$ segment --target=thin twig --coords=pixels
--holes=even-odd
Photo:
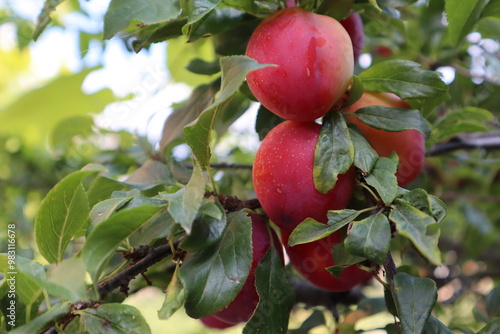
[[[452,138],[447,142],[437,144],[431,147],[426,153],[427,156],[436,156],[460,149],[478,149],[491,150],[500,149],[500,132],[493,132],[484,134],[465,135],[457,136]]]

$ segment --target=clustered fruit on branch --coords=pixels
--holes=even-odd
[[[338,176],[335,186],[325,194],[316,189],[313,177],[315,148],[320,135],[321,125],[315,121],[330,112],[340,112],[352,80],[354,68],[363,45],[364,35],[362,22],[359,14],[353,14],[340,23],[331,17],[319,15],[293,6],[278,10],[264,19],[255,29],[247,45],[246,54],[261,63],[273,65],[248,73],[247,80],[250,90],[261,104],[285,121],[272,129],[263,140],[254,160],[253,171],[253,182],[257,197],[265,213],[280,230],[282,242],[292,265],[307,281],[322,289],[335,292],[347,291],[371,278],[373,274],[353,265],[344,268],[338,278],[325,269],[334,266],[335,260],[332,255],[332,248],[344,240],[346,233],[345,228],[318,240],[309,243],[290,246],[288,242],[291,233],[304,219],[311,218],[324,224],[328,222],[327,211],[345,209],[351,200],[355,184],[355,172],[353,167]],[[403,186],[413,181],[421,171],[425,154],[424,138],[416,129],[392,133],[372,128],[351,116],[346,116],[347,120],[356,125],[380,156],[385,157],[395,151],[401,160],[397,175],[399,185]],[[202,321],[207,327],[224,328],[249,319],[257,306],[259,298],[254,285],[255,277],[253,271],[265,252],[272,243],[275,247],[281,244],[276,236],[272,235],[273,243],[266,231],[266,221],[261,217],[252,215],[253,262],[249,277],[239,294],[227,307]],[[394,95],[386,93],[376,94],[365,92],[357,102],[343,109],[347,114],[360,108],[373,105],[404,108],[409,108],[408,104]]]

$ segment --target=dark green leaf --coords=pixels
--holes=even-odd
[[[256,279],[255,284],[259,297],[259,303],[252,318],[248,322],[243,330],[243,334],[272,333],[287,333],[290,312],[294,304],[295,300],[294,290],[289,280],[281,259],[275,247],[271,246],[264,257],[258,265],[255,272]]]
[[[494,318],[484,327],[478,332],[476,333],[479,334],[496,334],[500,332],[500,318]]]
[[[65,250],[73,237],[84,225],[87,221],[90,209],[85,191],[81,183],[87,176],[97,173],[100,170],[82,170],[71,173],[52,188],[42,202],[38,213],[35,219],[35,233],[38,248],[40,252],[50,263],[59,262],[63,259]]]
[[[339,174],[343,174],[347,172],[353,163],[354,159],[354,147],[344,118],[342,114],[338,112],[332,112],[323,118],[323,122],[317,143],[315,148],[313,174],[315,187],[320,192],[324,194],[328,193],[335,185]]]
[[[146,321],[138,309],[130,305],[114,303],[107,304],[102,304],[95,308],[85,308],[87,309],[73,312],[80,316],[84,325],[86,330],[91,333],[129,334],[150,334],[151,332],[149,327]]]
[[[218,79],[209,84],[201,85],[195,88],[185,103],[178,107],[176,107],[166,120],[163,129],[162,137],[160,143],[160,152],[164,152],[165,148],[172,142],[183,135],[183,128],[188,124],[194,121],[201,113],[205,109],[212,104],[215,95],[220,87],[220,80]]]
[[[436,265],[441,265],[441,255],[438,247],[439,231],[428,228],[432,225],[437,224],[434,218],[426,214],[409,204],[397,200],[389,215],[389,219],[395,223],[398,233],[411,240],[414,245],[420,252],[426,258],[432,263]]]
[[[437,290],[435,282],[427,278],[416,278],[404,273],[398,273],[394,279],[394,288],[395,296],[398,312],[402,327],[402,333],[405,334],[423,333],[424,328],[437,298]]]
[[[170,172],[167,166],[159,161],[153,160],[147,160],[137,169],[132,173],[129,176],[125,181],[126,184],[132,185],[136,188],[143,190],[149,189],[158,185],[173,185],[177,184],[177,182]]]
[[[224,57],[220,60],[222,72],[222,82],[220,94],[216,100],[211,106],[204,110],[197,120],[184,128],[184,134],[186,139],[186,143],[190,146],[195,156],[203,167],[208,167],[211,155],[211,152],[209,144],[211,131],[220,108],[222,104],[226,103],[238,90],[247,75],[250,71],[269,66],[260,64],[253,59],[245,56],[233,56],[231,57]]]
[[[347,209],[342,210],[330,210],[328,213],[328,218],[329,220],[327,225],[316,221],[312,218],[308,218],[298,225],[291,234],[288,242],[290,246],[311,242],[327,236],[340,229],[355,219],[360,214],[357,210]]]
[[[55,320],[69,313],[71,306],[72,305],[68,302],[64,303],[59,303],[51,306],[51,308],[44,313],[35,318],[31,321],[22,326],[17,327],[9,332],[11,334],[16,334],[37,333],[41,331],[49,324]]]
[[[208,62],[204,60],[199,58],[195,58],[188,64],[187,69],[192,72],[197,74],[208,75],[212,75],[217,73],[221,71],[220,65],[218,61],[210,62]]]
[[[391,231],[389,222],[386,216],[382,213],[378,213],[353,224],[348,235],[344,241],[345,248],[351,254],[367,258],[379,264],[382,264],[386,258],[389,248],[391,237]]]
[[[369,173],[377,162],[378,156],[377,152],[373,149],[369,142],[365,138],[365,137],[356,130],[349,128],[350,137],[354,146],[355,155],[354,156],[354,165],[358,168],[365,173]]]
[[[191,233],[193,222],[202,203],[205,191],[205,177],[199,165],[195,164],[191,178],[186,186],[180,189],[180,190],[173,194],[161,193],[161,197],[170,202],[169,203],[168,210],[169,212],[176,222],[180,224],[187,234]]]
[[[95,283],[104,265],[109,259],[121,242],[139,228],[156,214],[161,208],[154,206],[140,206],[134,208],[120,211],[98,225],[91,231],[81,252],[88,272]]]
[[[419,210],[427,214],[432,216],[430,199],[428,193],[423,189],[417,188],[419,189],[414,189],[402,195],[399,199],[406,202],[410,204]]]
[[[252,259],[251,238],[251,219],[243,211],[228,214],[228,226],[219,240],[214,244],[196,253],[189,255],[184,262],[179,273],[180,278],[186,290],[186,301],[185,305],[186,311],[191,317],[198,318],[208,316],[227,306],[234,298],[241,289],[248,275]]]
[[[398,189],[397,180],[395,175],[398,166],[398,162],[391,158],[379,157],[375,165],[372,169],[370,173],[365,177],[366,182],[376,190],[380,197],[383,202],[388,205],[393,201],[396,196]]]
[[[120,191],[125,189],[126,187],[123,183],[111,178],[104,176],[97,176],[92,183],[87,192],[88,199],[89,201],[89,205],[91,208],[100,202],[111,197],[112,193],[115,191]]]
[[[165,293],[165,299],[160,310],[158,312],[158,317],[161,319],[167,319],[171,317],[183,304],[185,299],[185,291],[183,286],[177,274],[177,269],[169,283],[169,284]]]
[[[345,268],[361,262],[367,259],[360,256],[354,255],[347,251],[346,246],[345,248],[344,241],[335,245],[332,249],[332,256],[334,260],[334,266],[326,268],[332,275],[338,278],[342,272]]]
[[[193,23],[188,23],[183,27],[183,31],[188,38],[188,42],[192,42],[203,37],[207,37],[221,33],[236,26],[244,20],[245,16],[244,12],[231,8],[216,8],[199,20]]]
[[[357,116],[362,122],[378,129],[382,129],[391,132],[398,132],[411,129],[419,130],[427,139],[430,135],[430,129],[427,122],[418,110],[411,110],[403,108],[395,108],[380,106],[368,106],[359,109],[349,115]]]
[[[448,33],[451,44],[458,45],[468,33],[472,32],[472,29],[480,18],[483,10],[490,0],[471,0],[463,3],[458,0],[445,0],[445,7],[448,23]]]
[[[361,97],[364,92],[363,82],[362,81],[358,76],[354,75],[352,83],[350,88],[347,103],[346,101],[345,106],[347,106],[351,105],[361,98]]]
[[[403,99],[423,99],[434,98],[446,93],[448,89],[437,72],[426,70],[421,70],[418,63],[406,60],[395,60],[381,62],[362,72],[360,78],[366,91],[377,92],[391,92],[397,95]]]
[[[492,318],[496,317],[500,317],[500,286],[497,286],[497,287],[491,290],[488,294],[486,298],[486,307],[489,317]]]
[[[221,206],[213,203],[207,202],[200,207],[199,214],[196,218],[193,224],[191,234],[184,239],[180,245],[181,249],[191,252],[196,252],[216,242],[222,235],[227,224],[226,217],[224,210]],[[209,212],[209,211],[216,210],[216,212]],[[218,215],[213,214],[218,212]]]
[[[168,1],[154,0],[147,2],[136,0],[112,0],[104,17],[104,28],[103,39],[109,39],[119,32],[127,28],[132,21],[138,21],[145,24],[151,24],[169,20],[177,17],[180,13],[180,8],[179,1]]]
[[[50,22],[51,21],[50,14],[51,12],[55,10],[57,6],[63,2],[65,0],[46,0],[43,7],[41,12],[38,17],[35,29],[33,33],[33,40],[36,41],[40,35]]]
[[[452,334],[454,333],[436,318],[434,316],[430,315],[424,329],[423,333],[428,334]]]
[[[260,105],[258,110],[257,117],[255,125],[255,129],[258,135],[261,142],[267,134],[277,125],[284,121],[284,119],[278,116],[266,108],[262,105]]]

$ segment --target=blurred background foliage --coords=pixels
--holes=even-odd
[[[0,240],[6,240],[6,224],[16,222],[18,255],[43,262],[36,249],[33,233],[34,216],[45,194],[64,176],[94,161],[108,167],[110,176],[120,179],[134,171],[147,160],[158,155],[161,130],[166,116],[187,97],[194,87],[212,82],[214,74],[197,74],[185,69],[195,58],[207,64],[216,61],[212,38],[199,40],[187,45],[182,36],[165,43],[148,45],[136,55],[132,49],[137,33],[131,24],[130,31],[103,41],[101,24],[107,4],[73,0],[65,1],[52,15],[53,22],[36,43],[32,41],[34,22],[44,1],[27,1],[28,12],[13,1],[0,1],[0,227]],[[444,152],[428,157],[424,173],[410,188],[422,187],[448,204],[448,216],[442,224],[441,246],[445,261],[443,267],[435,268],[421,262],[409,247],[395,263],[402,264],[408,259],[416,264],[421,276],[431,277],[438,282],[440,307],[436,310],[440,320],[458,332],[477,331],[489,319],[500,315],[500,309],[492,310],[487,304],[500,300],[498,288],[500,280],[500,150],[479,148]],[[480,133],[487,133],[498,142],[500,135],[500,50],[500,19],[493,7],[492,16],[484,17],[463,42],[456,45],[450,42],[442,0],[429,0],[396,12],[386,12],[381,16],[369,11],[364,12],[366,41],[360,63],[363,68],[387,59],[396,58],[418,61],[426,69],[440,70],[450,89],[450,98],[437,108],[437,112],[428,114],[428,120],[435,128],[428,147],[460,138],[474,138]],[[256,107],[252,105],[243,120],[233,125],[228,133],[214,137],[215,145],[213,163],[250,165],[259,140],[249,124],[254,122]],[[139,307],[150,324],[153,333],[171,332],[177,326],[184,333],[209,333],[199,323],[180,312],[167,322],[157,320],[156,312],[161,306],[164,294],[157,288],[138,289],[143,287],[137,279],[135,290],[125,302]],[[215,174],[221,193],[236,195],[243,199],[252,197],[251,175],[248,169],[221,169]],[[190,154],[185,144],[175,141],[167,147],[177,162],[190,163]],[[311,314],[316,315],[312,310],[296,310],[292,319],[297,326]],[[390,323],[393,319],[385,313],[364,319],[372,326],[375,322]],[[128,59],[124,66],[112,72],[113,57]],[[150,64],[150,68],[134,69],[134,58]],[[135,127],[124,121],[127,116],[146,126]],[[367,286],[366,295],[379,296],[380,290]],[[115,77],[104,79],[95,75],[104,70]],[[327,333],[327,326],[320,326],[310,333]],[[241,333],[239,328],[229,329],[223,333]],[[116,82],[128,81],[130,86],[122,87]],[[1,241],[0,252],[6,252],[6,244]],[[249,104],[240,104],[241,114]],[[339,309],[346,314],[354,310]]]

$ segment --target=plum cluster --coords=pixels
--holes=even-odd
[[[201,319],[206,326],[216,328],[225,328],[250,319],[259,301],[255,286],[255,269],[269,247],[275,246],[282,256],[282,242],[292,265],[306,280],[323,289],[336,292],[345,291],[371,278],[371,273],[361,270],[355,265],[345,268],[337,278],[325,269],[333,266],[332,248],[344,239],[346,231],[338,231],[325,238],[310,243],[293,246],[288,245],[289,236],[297,225],[309,217],[326,224],[328,211],[345,209],[351,200],[355,183],[355,174],[353,168],[338,177],[335,187],[325,194],[316,190],[313,179],[314,152],[322,126],[315,121],[330,111],[345,95],[351,83],[355,64],[363,46],[364,36],[363,25],[359,14],[353,14],[341,22],[329,17],[293,7],[278,10],[264,19],[253,32],[247,45],[246,54],[261,63],[273,65],[249,73],[247,77],[248,86],[260,103],[285,121],[275,127],[266,135],[255,157],[253,169],[253,180],[255,192],[266,214],[281,231],[281,243],[263,217],[252,215],[252,236],[253,260],[248,278],[239,294],[227,307],[210,317]],[[387,156],[395,151],[400,159],[400,166],[397,173],[398,183],[403,186],[413,181],[422,170],[424,154],[424,137],[416,130],[391,133],[373,128],[362,123],[355,117],[347,115],[346,119],[358,126],[360,130],[380,156]],[[369,105],[409,108],[408,104],[394,95],[386,93],[364,93],[358,101],[343,109],[347,114]]]

